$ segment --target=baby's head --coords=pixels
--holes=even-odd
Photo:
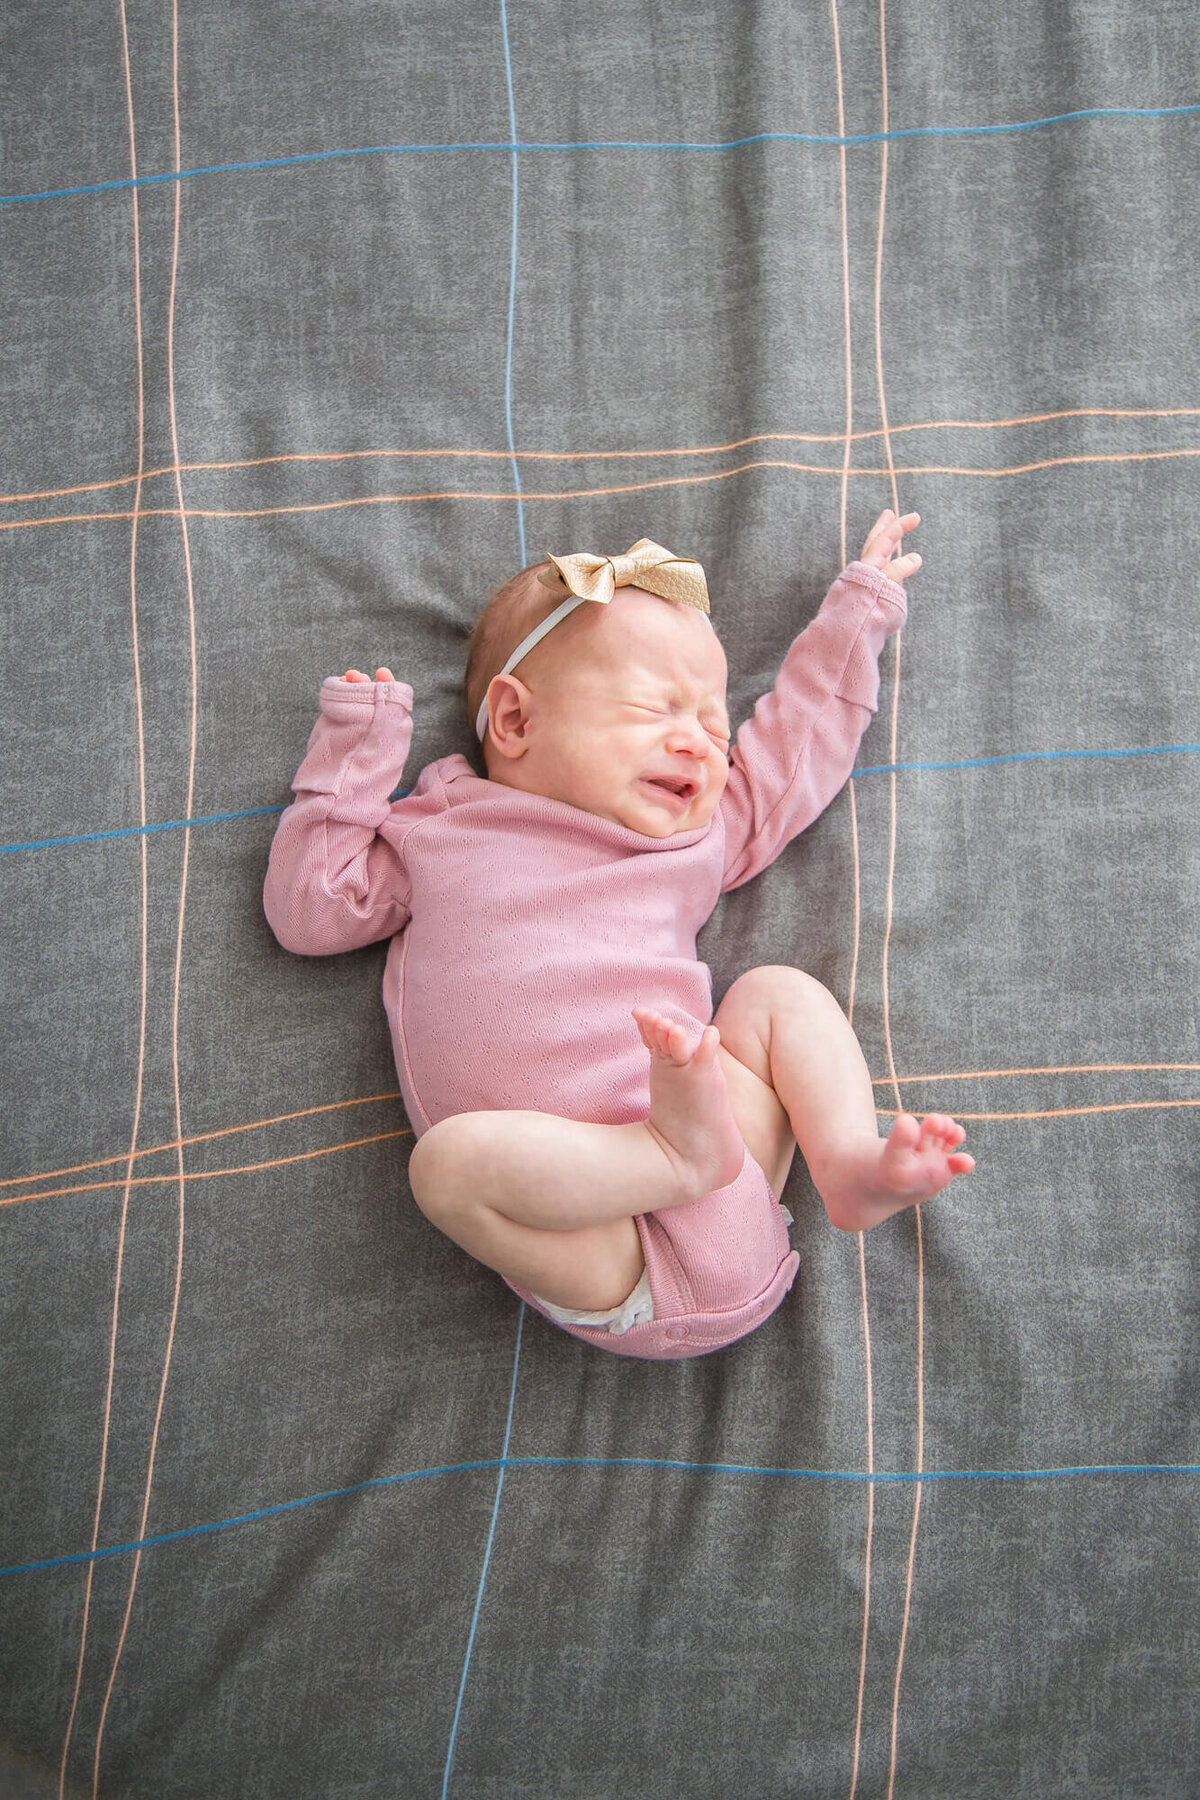
[[[577,603],[510,668],[504,667],[527,636],[572,597],[563,585],[552,591],[540,577],[554,571],[548,560],[519,572],[493,595],[470,637],[465,685],[469,715],[484,721],[484,755],[490,780],[559,801],[657,838],[702,828],[714,815],[727,780],[729,739],[725,656],[704,612],[633,585],[617,586],[609,603]]]

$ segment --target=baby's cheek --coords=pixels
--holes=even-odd
[[[729,765],[724,755],[714,750],[707,760],[707,782],[700,802],[705,819],[709,819],[715,814],[728,781]]]

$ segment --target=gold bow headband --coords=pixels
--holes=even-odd
[[[703,567],[693,559],[680,557],[645,537],[637,541],[624,555],[613,558],[582,553],[560,556],[546,553],[552,568],[539,573],[539,581],[553,589],[567,589],[568,598],[520,642],[498,674],[507,674],[559,623],[587,599],[608,605],[619,586],[634,586],[668,600],[696,608],[707,616],[710,610]],[[488,719],[486,694],[476,718],[476,731],[481,743],[486,735]]]
[[[577,598],[610,603],[618,586],[635,586],[664,598],[710,612],[704,569],[693,559],[679,557],[645,537],[634,544],[623,556],[607,557],[581,553],[559,557],[546,553],[553,569],[539,574],[539,580],[549,587],[566,588]]]

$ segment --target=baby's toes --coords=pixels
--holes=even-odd
[[[941,1149],[947,1151],[954,1148],[964,1140],[966,1131],[952,1119],[944,1115],[931,1114],[926,1116],[922,1122],[922,1133],[924,1142],[927,1147]]]
[[[896,1151],[918,1151],[925,1146],[924,1133],[924,1124],[911,1115],[902,1113],[896,1117],[887,1139],[889,1147]]]
[[[679,1031],[670,1021],[650,1009],[635,1009],[634,1015],[644,1045],[653,1054],[665,1055],[675,1059],[671,1041],[673,1032]]]
[[[692,1061],[688,1034],[684,1027],[675,1022],[663,1019],[661,1023],[662,1029],[662,1051],[679,1067],[683,1067]]]
[[[653,1053],[658,1048],[656,1027],[657,1021],[656,1015],[645,1009],[634,1009],[632,1015],[636,1022],[641,1039],[645,1048]]]

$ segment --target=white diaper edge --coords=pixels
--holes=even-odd
[[[634,1288],[624,1301],[615,1307],[604,1311],[588,1311],[556,1305],[531,1292],[531,1298],[558,1323],[606,1328],[611,1335],[623,1335],[635,1325],[652,1321],[654,1317],[654,1306],[650,1288],[648,1269],[644,1269]]]

